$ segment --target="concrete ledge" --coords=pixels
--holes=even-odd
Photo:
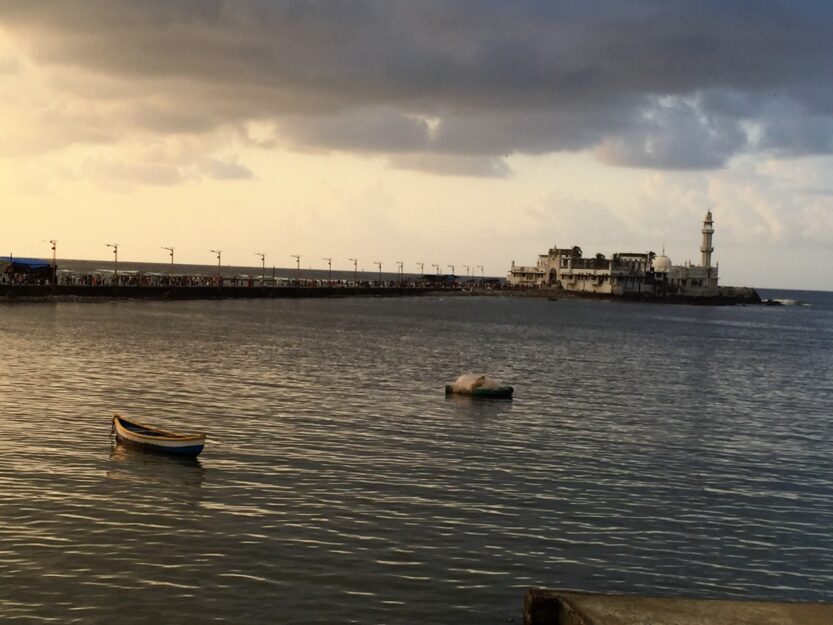
[[[830,625],[833,621],[833,604],[817,603],[797,603],[670,598],[593,594],[531,589],[526,593],[524,605],[524,625]]]
[[[522,297],[536,297],[557,300],[608,301],[635,303],[651,303],[716,306],[753,305],[763,304],[760,296],[754,289],[745,287],[720,287],[717,296],[680,295],[672,294],[659,295],[646,292],[641,294],[633,293],[618,295],[585,291],[577,291],[546,287],[538,288],[524,288],[516,287],[485,292],[481,289],[474,289],[469,293],[473,295],[498,295]]]
[[[455,293],[458,291],[424,287],[339,287],[283,286],[279,287],[211,286],[123,286],[101,285],[96,286],[68,285],[45,286],[37,285],[0,285],[0,301],[55,301],[125,299],[171,300],[192,300],[292,298],[386,297],[417,296],[438,293]]]

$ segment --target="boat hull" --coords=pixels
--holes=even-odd
[[[455,390],[452,384],[448,384],[445,388],[446,395],[452,394],[487,399],[512,399],[514,388],[511,386],[506,386],[495,388],[475,388],[471,390]]]
[[[127,444],[162,453],[174,455],[195,457],[202,452],[205,442],[206,434],[180,434],[163,430],[128,420],[116,415],[113,419],[113,425],[118,440]]]

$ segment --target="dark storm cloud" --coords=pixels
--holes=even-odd
[[[341,110],[330,115],[313,117],[300,115],[285,118],[285,133],[298,145],[324,145],[339,149],[372,152],[396,152],[420,150],[428,145],[429,126],[425,120],[410,118],[393,109],[385,108],[354,108]]]
[[[34,61],[77,68],[125,81],[125,94],[161,96],[169,108],[134,110],[130,122],[160,132],[198,132],[253,120],[273,120],[286,141],[305,147],[393,153],[400,162],[425,162],[425,153],[487,161],[505,154],[597,149],[606,161],[623,165],[668,168],[715,168],[743,150],[765,149],[778,153],[826,153],[833,150],[833,5],[819,1],[629,1],[575,2],[471,0],[410,2],[393,0],[226,0],[112,0],[64,1],[0,0],[0,26],[26,44]]]
[[[637,167],[662,168],[670,169],[715,168],[722,166],[726,159],[747,145],[747,137],[734,118],[707,109],[698,102],[675,97],[660,99],[655,106],[642,111],[641,118],[605,140],[600,150],[600,156],[604,161]]]

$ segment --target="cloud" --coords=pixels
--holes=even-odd
[[[724,115],[707,112],[701,104],[677,97],[671,97],[659,101],[643,112],[640,120],[616,136],[605,139],[599,149],[599,155],[602,161],[620,165],[666,169],[711,169],[723,167],[730,158],[741,150],[749,142],[746,133],[736,121]]]
[[[140,163],[133,163],[120,160],[101,158],[88,158],[83,162],[80,173],[84,177],[109,182],[114,182],[140,184],[156,186],[164,186],[176,184],[185,181],[185,176],[182,170],[175,166],[164,164]]]
[[[703,174],[699,172],[655,172],[645,183],[628,212],[634,221],[635,234],[644,234],[654,241],[660,240],[693,257],[699,242],[699,228],[681,229],[680,224],[699,224],[706,209],[712,210],[716,224],[716,245],[722,253],[747,249],[830,249],[830,241],[833,236],[833,194],[823,192],[833,157],[823,156],[793,161],[738,159],[724,169]],[[791,259],[781,259],[775,264],[791,267]]]
[[[113,143],[119,138],[115,126],[100,123],[103,117],[96,113],[96,107],[84,107],[75,102],[70,103],[48,100],[36,103],[27,108],[23,99],[19,94],[15,94],[0,102],[0,113],[3,119],[3,131],[0,135],[0,157],[19,157],[63,148],[77,144],[96,145]]]
[[[377,152],[390,153],[423,149],[427,147],[430,130],[427,122],[421,119],[407,116],[398,111],[388,108],[358,108],[344,111],[318,118],[299,115],[294,115],[287,118],[283,126],[284,135],[293,143],[300,146],[311,145],[322,145],[334,149],[341,149],[364,152]]]
[[[761,120],[761,146],[781,156],[802,156],[816,154],[828,154],[833,153],[833,116],[812,115],[802,114],[804,111],[773,111]]]
[[[206,178],[218,180],[242,180],[251,179],[255,176],[250,169],[233,158],[203,158],[188,164],[179,163],[173,159],[162,159],[149,161],[138,158],[128,159],[98,156],[86,158],[79,169],[79,177],[100,181],[110,186],[115,185],[122,189],[126,185],[170,186],[190,181],[194,182]]]
[[[221,180],[243,180],[255,178],[253,172],[247,167],[237,162],[236,158],[226,160],[216,159],[209,159],[205,164],[200,167],[201,171],[211,178]]]
[[[556,195],[549,198],[540,206],[528,207],[523,211],[527,226],[532,232],[544,233],[556,239],[550,242],[549,246],[571,247],[577,244],[585,246],[584,252],[590,253],[589,247],[593,247],[593,255],[597,252],[618,251],[617,244],[636,238],[636,232],[632,223],[626,222],[601,203],[578,198]]]
[[[244,136],[250,123],[274,124],[278,141],[300,149],[352,151],[390,155],[393,163],[431,169],[429,154],[459,158],[460,162],[493,163],[507,153],[534,154],[592,149],[608,164],[669,169],[721,169],[735,156],[755,150],[780,155],[833,153],[833,8],[826,2],[637,1],[567,2],[475,0],[408,2],[404,0],[150,0],[140,3],[123,0],[60,1],[0,0],[0,25],[38,68],[60,68],[61,82],[54,81],[55,97],[71,92],[73,79],[106,87],[72,95],[97,103],[107,98],[115,125],[150,133],[207,133],[232,126]]]
[[[493,178],[509,178],[512,174],[512,170],[502,158],[482,156],[467,156],[425,153],[398,155],[390,159],[391,165],[397,168],[425,171],[444,176],[486,177]]]

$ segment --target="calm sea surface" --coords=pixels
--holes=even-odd
[[[810,306],[712,308],[500,298],[449,298],[25,304],[0,304],[0,621],[51,623],[391,623],[472,624],[520,622],[524,589],[541,587],[617,593],[833,602],[833,295],[789,292]],[[110,415],[116,411],[175,429],[208,431],[210,440],[198,461],[184,462],[112,445]],[[516,387],[514,402],[445,399],[443,385],[465,371],[485,371]]]

